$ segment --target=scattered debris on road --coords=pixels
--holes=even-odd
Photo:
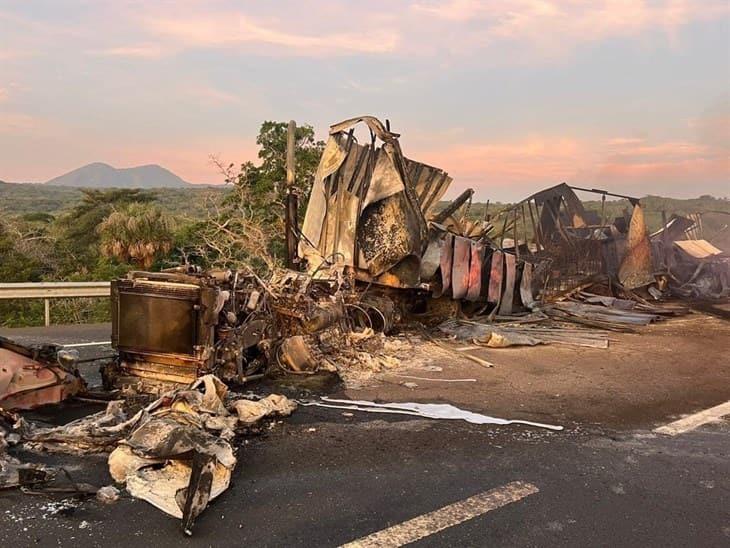
[[[500,348],[510,346],[534,346],[540,344],[563,344],[599,348],[608,348],[609,341],[608,332],[594,329],[578,329],[562,325],[557,326],[494,324],[455,319],[451,319],[439,325],[439,329],[445,333],[459,339],[471,341],[477,345],[493,348]]]
[[[120,491],[115,486],[111,485],[100,487],[96,494],[96,499],[100,502],[107,504],[111,504],[118,501],[120,495]]]
[[[5,454],[6,439],[13,435],[14,443],[26,449],[82,455],[93,453],[110,453],[108,460],[110,476],[119,484],[125,484],[130,495],[145,500],[172,516],[182,519],[183,530],[190,535],[195,518],[205,509],[209,501],[227,489],[236,460],[231,442],[237,432],[268,416],[288,416],[297,405],[286,397],[273,394],[255,401],[244,399],[228,400],[226,385],[211,374],[197,379],[189,387],[168,392],[129,417],[123,400],[112,401],[104,411],[61,426],[46,428],[38,427],[15,415],[4,412],[5,425],[0,435],[0,487],[41,484],[50,479],[56,471],[40,465],[23,464]],[[92,488],[89,492],[104,502],[113,502],[119,495],[112,485],[100,489]]]

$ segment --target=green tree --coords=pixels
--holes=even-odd
[[[62,255],[65,259],[65,263],[59,275],[64,278],[71,275],[89,276],[98,267],[100,256],[100,235],[96,229],[112,212],[115,208],[119,209],[131,203],[148,203],[155,200],[154,194],[138,189],[114,189],[108,190],[84,189],[81,202],[60,218],[56,224],[58,244]]]
[[[46,235],[46,223],[40,223],[37,227],[35,222],[9,217],[0,218],[0,282],[14,282],[41,281],[52,263],[52,242]],[[0,300],[0,326],[9,327],[31,325],[41,320],[43,316],[43,301],[25,300]]]
[[[27,233],[19,220],[13,219],[0,220],[0,282],[13,282],[40,281],[44,271],[44,265],[36,253],[27,252],[38,247],[30,242],[39,242],[31,239],[39,236]]]
[[[173,224],[172,219],[158,208],[148,203],[133,202],[114,209],[98,226],[97,231],[100,237],[100,250],[103,255],[125,263],[133,263],[143,269],[151,268],[156,258],[169,252],[172,246],[173,238]]]
[[[288,124],[284,122],[264,121],[261,127],[256,142],[260,147],[258,154],[261,164],[258,168],[258,177],[257,184],[264,187],[266,191],[273,190],[278,194],[278,198],[283,202],[284,194],[286,190],[284,184],[286,177],[286,156]],[[310,125],[306,124],[296,128],[295,139],[295,158],[296,188],[302,198],[308,197],[325,143],[315,139],[314,128]]]
[[[259,166],[248,160],[236,168],[234,163],[226,167],[218,163],[226,182],[232,188],[222,197],[212,202],[208,210],[208,218],[193,231],[199,238],[200,248],[210,263],[225,267],[247,266],[263,275],[280,264],[284,256],[284,213],[286,193],[286,170],[287,122],[264,121],[256,141],[260,148],[258,154]],[[309,124],[297,127],[295,138],[295,162],[296,180],[295,189],[302,207],[306,204],[325,143],[315,139],[314,130]]]

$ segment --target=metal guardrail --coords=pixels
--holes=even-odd
[[[44,299],[44,306],[45,326],[50,326],[50,298],[98,297],[110,297],[110,282],[106,282],[48,282],[0,283],[0,300],[7,299]]]

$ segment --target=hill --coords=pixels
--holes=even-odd
[[[147,165],[128,168],[116,168],[104,163],[97,162],[76,169],[70,172],[47,181],[47,185],[69,187],[102,188],[184,188],[192,185],[170,171],[158,165]]]

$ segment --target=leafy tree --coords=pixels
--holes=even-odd
[[[234,163],[226,167],[218,163],[227,183],[232,187],[221,199],[212,201],[208,210],[208,218],[196,228],[195,232],[200,238],[200,248],[210,263],[227,267],[247,266],[253,270],[263,274],[280,264],[284,256],[284,213],[286,193],[286,156],[288,123],[283,122],[264,121],[256,141],[260,148],[257,156],[262,161],[258,166],[250,161],[244,162],[236,171]],[[300,205],[305,206],[325,142],[316,140],[312,126],[304,125],[297,128],[295,138],[296,185],[294,190],[299,194]]]
[[[0,220],[0,282],[13,282],[40,281],[44,269],[43,264],[35,254],[26,253],[30,247],[30,242],[18,222],[12,219]]]
[[[50,241],[46,239],[43,231],[20,219],[5,217],[0,220],[0,282],[15,282],[42,281],[43,274],[48,270],[48,260],[50,248]],[[19,300],[0,300],[0,326],[7,327],[30,325],[43,320],[43,301]]]
[[[286,189],[283,184],[286,178],[286,159],[288,124],[284,122],[264,121],[261,127],[256,141],[260,148],[258,156],[262,163],[258,168],[259,184],[278,192],[281,200]],[[324,141],[316,141],[312,125],[306,124],[296,128],[295,137],[295,158],[296,188],[302,197],[308,197],[319,162],[325,145]]]
[[[271,212],[273,217],[281,220],[286,192],[286,156],[288,123],[282,122],[264,121],[261,127],[256,142],[260,147],[258,155],[261,162],[258,166],[250,161],[243,163],[238,171],[234,171],[234,164],[223,170],[226,183],[245,187],[250,190],[251,207]],[[313,126],[304,125],[296,128],[295,139],[295,162],[296,182],[295,189],[300,196],[300,201],[305,202],[308,197],[325,143],[315,139]],[[280,206],[280,211],[273,211],[271,205]]]
[[[101,239],[100,244],[100,250],[104,256],[114,258],[125,263],[133,263],[143,269],[150,269],[157,257],[169,252],[172,246],[173,238],[172,220],[158,208],[146,203],[133,202],[114,209],[98,226],[97,231]]]

